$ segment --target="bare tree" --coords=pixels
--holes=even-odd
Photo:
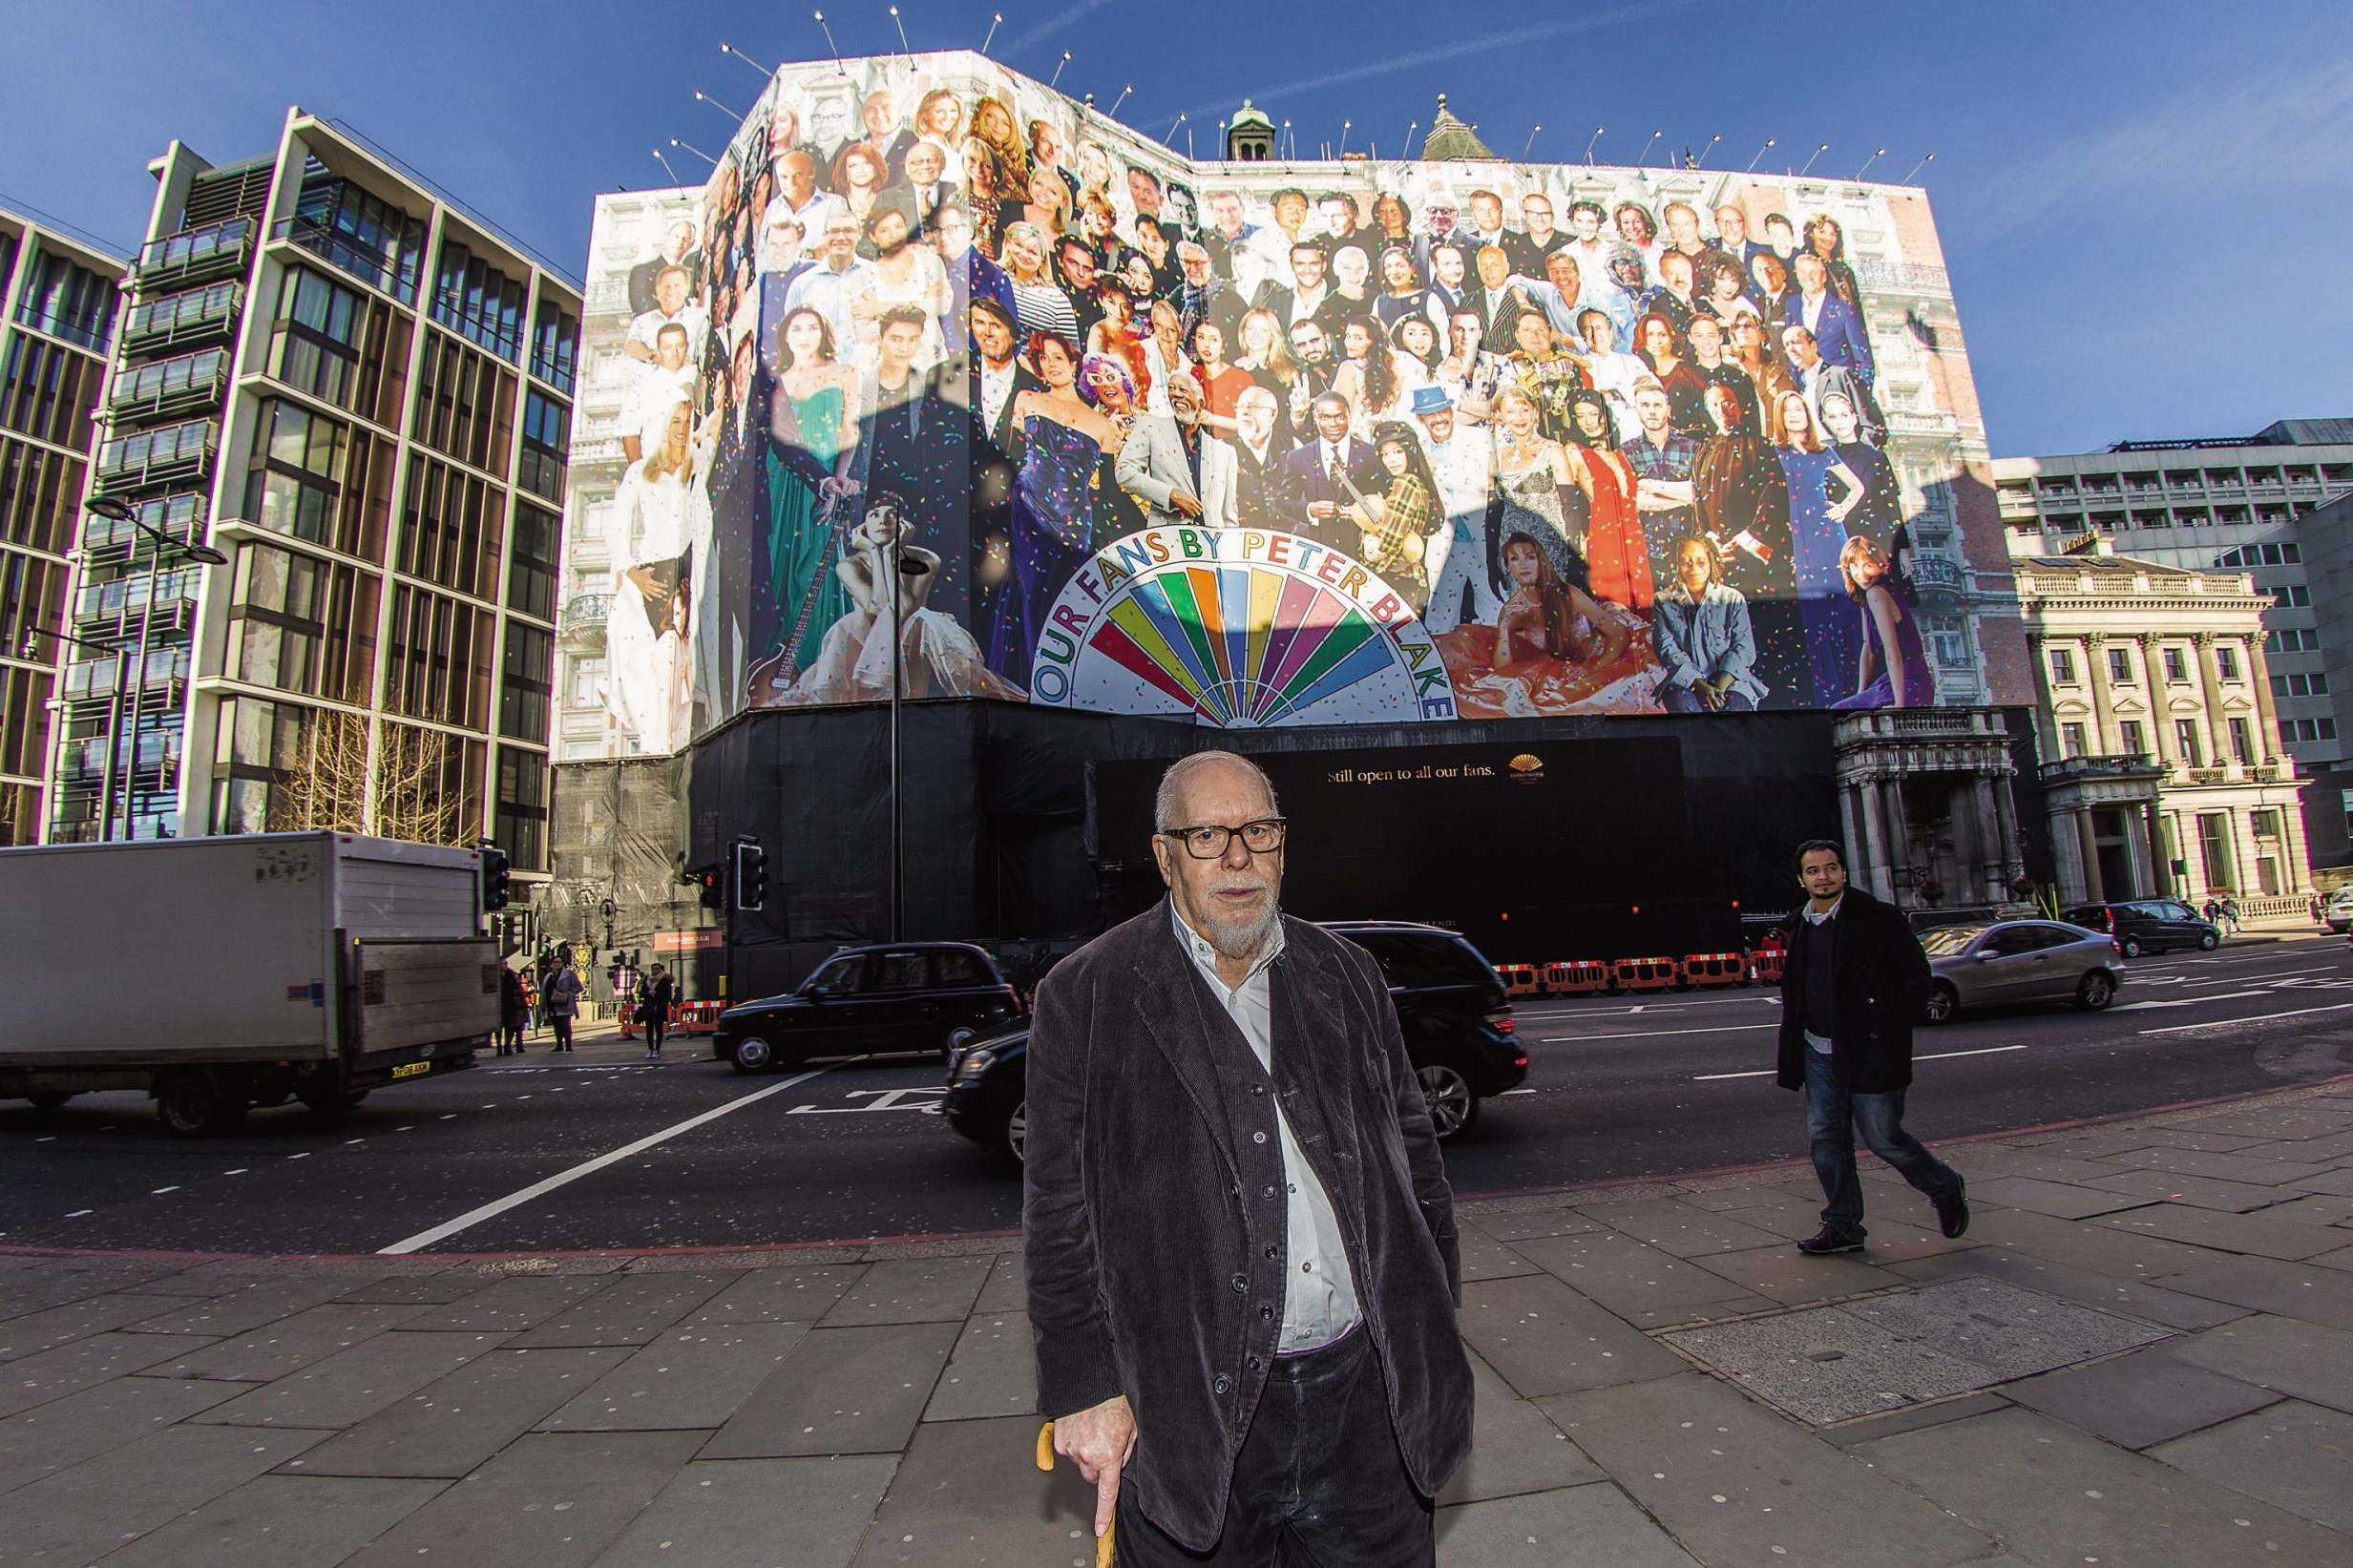
[[[269,828],[276,831],[323,829],[350,832],[364,831],[368,757],[369,717],[338,709],[308,709],[293,746],[293,755],[270,793]]]
[[[375,835],[419,843],[455,845],[470,837],[465,803],[463,742],[444,732],[386,721],[380,724],[373,783]]]
[[[362,832],[412,842],[456,845],[471,839],[464,742],[442,732],[338,709],[310,709],[271,796],[270,829]]]

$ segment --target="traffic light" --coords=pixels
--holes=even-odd
[[[698,889],[700,907],[715,911],[724,911],[725,905],[724,869],[719,867],[707,867],[687,873],[687,880]]]
[[[505,908],[510,899],[511,863],[506,853],[495,846],[485,842],[478,847],[480,879],[481,906],[485,912]]]
[[[735,907],[738,910],[757,912],[764,908],[767,874],[765,849],[756,839],[740,838],[733,845],[735,882]]]

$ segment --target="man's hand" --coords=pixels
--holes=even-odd
[[[1338,509],[1335,503],[1328,501],[1316,501],[1311,503],[1307,509],[1310,516],[1318,521],[1326,521],[1336,515]]]
[[[1122,1471],[1132,1457],[1138,1433],[1131,1407],[1124,1394],[1083,1411],[1053,1420],[1055,1452],[1076,1463],[1083,1479],[1098,1489],[1093,1533],[1099,1538],[1111,1529]]]
[[[1172,509],[1187,518],[1199,518],[1204,512],[1204,505],[1195,495],[1181,490],[1173,490],[1170,496],[1170,504]]]

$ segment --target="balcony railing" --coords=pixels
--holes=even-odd
[[[415,256],[396,256],[336,229],[301,218],[291,218],[280,220],[272,229],[272,240],[289,242],[356,280],[410,306],[415,303]]]
[[[229,381],[229,358],[222,348],[210,348],[144,366],[127,372],[118,372],[109,391],[108,406],[117,416],[134,419],[187,415],[218,406]]]
[[[185,544],[202,531],[208,512],[208,498],[192,491],[141,503],[134,509],[137,521],[110,519],[94,512],[86,515],[81,546],[87,566],[108,565],[143,552],[143,544],[154,543],[138,524],[142,522],[175,543]]]
[[[1912,580],[1922,599],[1941,603],[1956,602],[1965,596],[1963,569],[1954,561],[1942,555],[1921,554],[1915,559]]]
[[[107,582],[83,584],[74,612],[78,622],[119,621],[146,611],[156,615],[197,604],[200,591],[200,579],[196,572],[172,572],[160,574],[142,574]]]
[[[593,652],[604,645],[612,597],[610,594],[575,594],[562,606],[558,634],[566,648],[574,652]]]
[[[2165,771],[2163,764],[2145,752],[2075,756],[2043,763],[2038,766],[2038,777],[2047,784],[2081,779],[2103,778],[2160,778]]]
[[[151,241],[142,247],[135,272],[141,285],[201,282],[242,273],[254,247],[258,229],[252,219],[239,218]]]
[[[207,477],[217,449],[218,425],[212,421],[197,421],[163,429],[148,430],[108,440],[101,445],[95,471],[101,489],[110,492],[135,491]]]
[[[148,348],[205,341],[223,334],[234,324],[244,295],[242,282],[231,281],[172,294],[135,305],[126,319],[120,337],[125,347]]]
[[[1857,280],[1860,286],[1869,290],[1910,291],[1944,294],[1950,292],[1949,276],[1945,268],[1917,263],[1874,261],[1862,261],[1855,265]]]

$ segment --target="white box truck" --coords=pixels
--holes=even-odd
[[[483,852],[323,831],[0,849],[0,970],[8,1000],[0,1014],[0,1096],[53,1108],[78,1093],[136,1088],[153,1096],[165,1127],[186,1137],[233,1131],[250,1109],[298,1100],[321,1113],[339,1114],[377,1087],[467,1068],[498,1023],[500,952],[480,930]]]

